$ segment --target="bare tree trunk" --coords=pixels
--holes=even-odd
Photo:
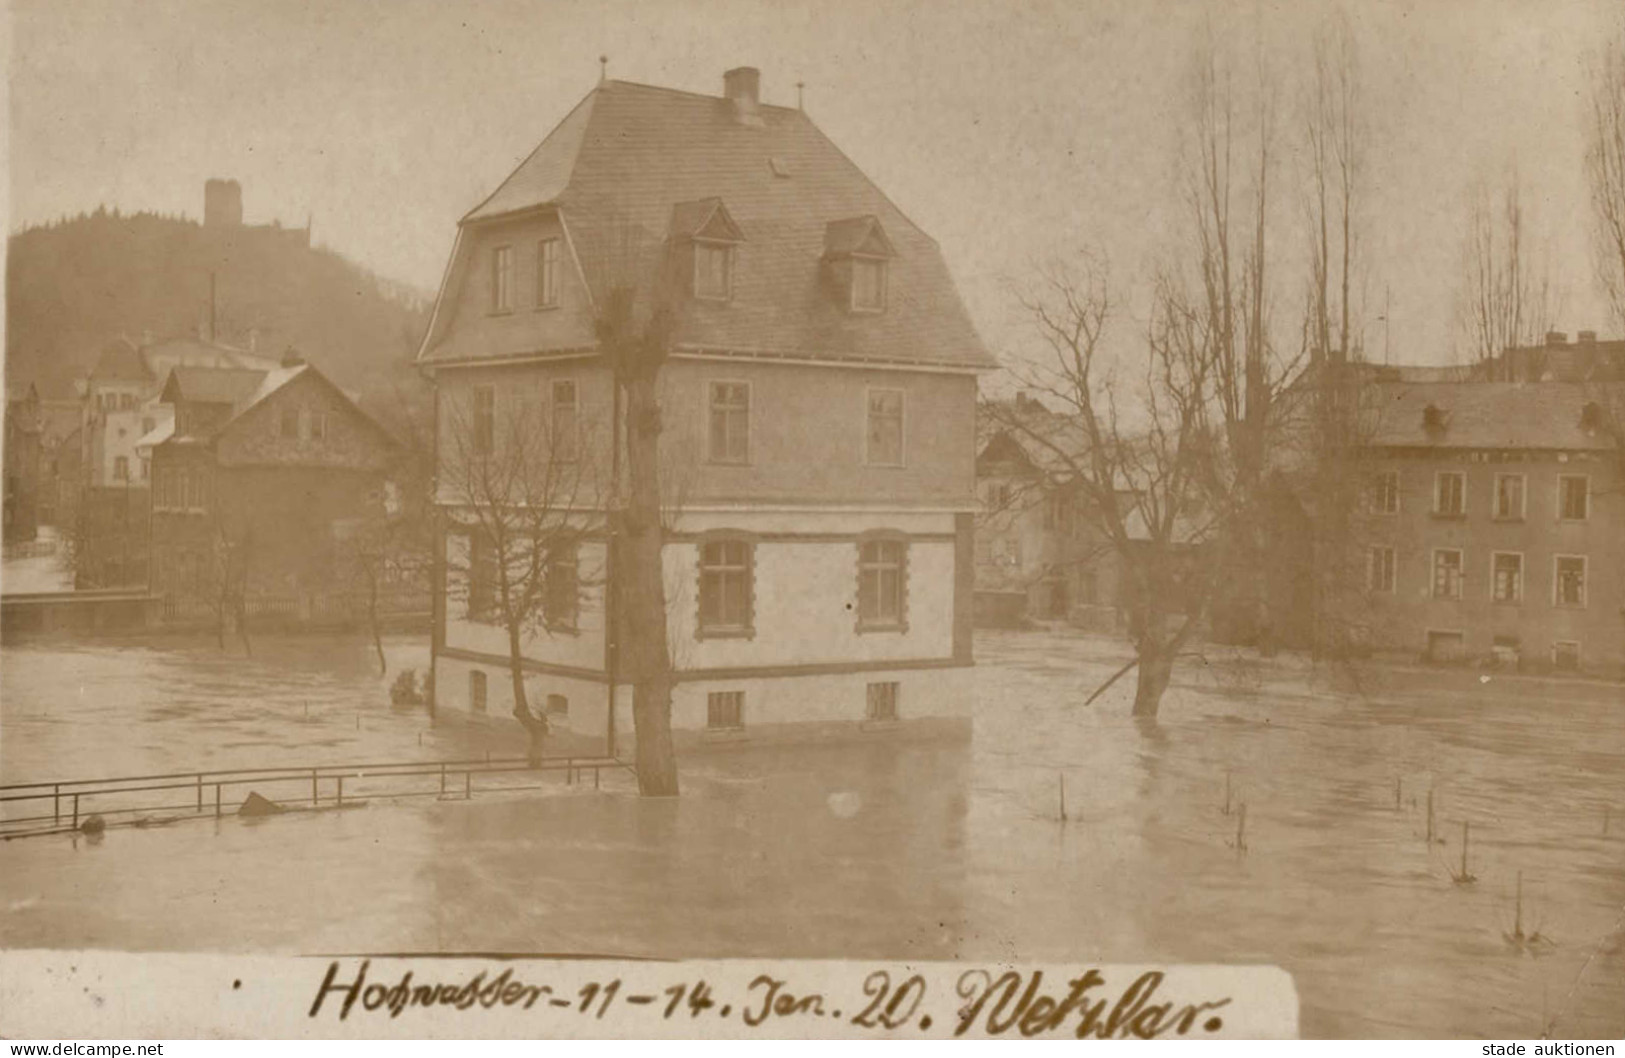
[[[378,587],[376,574],[369,570],[368,575],[368,620],[374,647],[379,664],[381,676],[387,674],[387,667],[385,655],[382,647],[378,613]]]
[[[549,727],[545,720],[537,718],[530,710],[523,677],[522,650],[518,623],[508,622],[509,664],[512,687],[513,705],[512,715],[525,729],[529,740],[527,758],[530,767],[535,768],[541,766]]]
[[[627,453],[630,484],[625,521],[625,577],[622,598],[626,606],[627,658],[633,681],[633,705],[636,740],[636,766],[640,791],[645,796],[676,796],[679,791],[670,715],[673,681],[668,648],[662,550],[663,543],[658,468],[658,438],[661,426],[653,372],[635,371],[627,381]]]
[[[1140,648],[1135,698],[1132,712],[1132,716],[1153,718],[1157,716],[1161,700],[1170,682],[1175,652],[1157,644],[1146,642]]]

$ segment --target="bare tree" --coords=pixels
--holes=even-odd
[[[1305,303],[1304,335],[1308,364],[1299,393],[1307,401],[1304,407],[1287,409],[1283,418],[1309,427],[1287,441],[1307,453],[1312,534],[1311,645],[1317,651],[1342,648],[1346,639],[1341,626],[1358,568],[1351,558],[1350,530],[1359,500],[1361,477],[1356,471],[1359,414],[1357,369],[1350,366],[1359,353],[1352,302],[1358,242],[1355,214],[1365,143],[1361,118],[1358,56],[1348,22],[1342,19],[1315,37],[1304,127],[1309,169],[1307,224],[1310,238],[1309,294]]]
[[[1461,328],[1474,362],[1488,365],[1509,348],[1538,343],[1554,319],[1548,273],[1531,252],[1520,186],[1514,173],[1501,193],[1499,207],[1490,193],[1480,189],[1471,206],[1464,249],[1464,284],[1461,308]]]
[[[1625,329],[1625,36],[1614,36],[1593,64],[1587,121],[1587,145],[1585,164],[1596,222],[1598,277],[1608,296],[1615,325]]]
[[[1118,557],[1127,586],[1126,609],[1135,658],[1094,694],[1137,667],[1135,715],[1154,718],[1177,658],[1199,630],[1219,592],[1240,597],[1266,643],[1269,638],[1262,511],[1268,448],[1281,384],[1297,363],[1283,363],[1271,335],[1269,211],[1274,112],[1268,73],[1259,65],[1255,97],[1239,101],[1227,71],[1210,41],[1198,54],[1186,144],[1188,235],[1156,278],[1144,341],[1145,358],[1125,390],[1101,354],[1101,338],[1113,310],[1104,268],[1087,256],[1079,266],[1049,268],[1021,301],[1035,323],[1044,353],[1033,366],[1011,366],[1028,386],[1064,407],[1077,432],[1070,442],[1049,431],[1034,431],[1012,415],[1003,424],[1053,456],[1052,486],[1075,491],[1084,501],[1080,512]]]
[[[455,505],[451,519],[467,538],[466,552],[447,566],[463,573],[470,615],[499,625],[505,631],[513,702],[512,714],[529,734],[531,765],[539,764],[549,727],[545,712],[531,710],[524,682],[524,650],[527,639],[574,620],[585,583],[576,564],[580,543],[599,528],[597,476],[580,437],[538,407],[539,399],[524,391],[504,392],[500,403],[494,390],[485,390],[490,403],[473,394],[466,409],[459,400],[449,400],[442,445],[441,484]]]
[[[675,317],[664,277],[667,265],[665,250],[647,251],[637,230],[620,231],[613,279],[598,310],[596,328],[601,348],[613,371],[621,422],[617,423],[617,439],[624,434],[627,480],[624,498],[619,487],[619,451],[616,455],[616,612],[625,619],[616,661],[632,679],[638,787],[644,796],[676,796],[680,790],[669,715],[675,679],[668,637],[663,555],[667,515],[662,489],[660,374],[668,355]]]

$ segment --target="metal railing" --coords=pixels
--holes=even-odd
[[[475,790],[475,776],[563,771],[566,784],[577,784],[591,771],[595,788],[600,787],[602,770],[633,770],[630,763],[608,756],[552,756],[533,764],[526,757],[496,758],[206,770],[88,780],[51,781],[0,785],[0,838],[78,831],[91,815],[99,816],[105,825],[143,826],[212,814],[216,818],[238,811],[225,800],[227,789],[246,786],[280,806],[297,805],[338,808],[359,806],[365,799],[431,796],[441,799],[471,799]],[[531,789],[535,786],[509,783],[485,788],[489,792]],[[144,793],[161,795],[165,800],[136,803]],[[186,800],[172,800],[183,789]]]

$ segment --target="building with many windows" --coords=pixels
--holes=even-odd
[[[1370,385],[1363,426],[1368,484],[1356,534],[1367,571],[1359,621],[1374,648],[1417,653],[1432,659],[1491,661],[1523,667],[1619,673],[1625,659],[1625,455],[1619,430],[1620,385],[1558,381],[1421,383],[1390,381]]]
[[[436,699],[441,706],[505,714],[512,708],[508,637],[491,604],[501,527],[457,481],[491,480],[493,468],[514,466],[514,449],[533,445],[569,494],[509,496],[509,507],[554,503],[579,512],[580,534],[549,549],[544,611],[522,638],[527,697],[577,733],[630,735],[630,689],[618,669],[612,520],[619,405],[611,369],[599,352],[595,320],[615,291],[631,291],[637,313],[669,312],[672,326],[660,378],[662,485],[669,507],[665,552],[670,646],[678,680],[671,717],[677,731],[739,732],[812,721],[842,727],[968,713],[972,586],[976,377],[994,364],[973,330],[938,247],[798,110],[761,103],[755,69],[729,70],[721,98],[607,80],[589,94],[493,194],[464,217],[418,362],[436,382],[444,560],[433,646]]]

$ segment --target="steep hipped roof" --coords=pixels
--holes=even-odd
[[[144,360],[134,346],[120,337],[108,343],[102,350],[90,374],[91,380],[108,382],[121,381],[142,383],[152,381],[152,377]]]
[[[1606,387],[1567,382],[1506,383],[1502,382],[1459,382],[1451,383],[1387,383],[1370,387],[1364,394],[1361,430],[1367,432],[1371,446],[1448,449],[1611,450],[1615,445],[1607,430],[1598,428],[1596,421],[1582,422],[1587,404],[1596,403],[1605,411],[1609,402]]]
[[[755,110],[760,122],[741,123],[729,99],[607,80],[590,93],[492,195],[463,218],[461,235],[419,360],[431,363],[496,355],[458,338],[452,303],[469,271],[469,230],[519,212],[554,208],[562,216],[591,295],[601,302],[612,277],[627,273],[626,257],[635,256],[637,272],[652,277],[671,250],[675,206],[717,198],[743,239],[736,248],[733,297],[728,303],[686,301],[673,343],[680,349],[982,369],[997,366],[976,335],[936,243],[916,226],[799,110],[763,105]],[[847,300],[832,293],[825,258],[829,224],[855,218],[871,220],[892,249],[885,312],[854,315]],[[683,223],[702,207],[681,210]]]

